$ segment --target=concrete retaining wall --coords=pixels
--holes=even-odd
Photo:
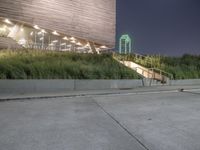
[[[74,80],[0,80],[0,93],[33,93],[42,92],[56,92],[70,90],[74,90]]]
[[[74,89],[77,90],[95,90],[112,89],[126,89],[139,87],[143,86],[142,84],[142,80],[75,80],[75,82]]]
[[[173,80],[171,81],[171,85],[200,85],[200,79],[190,79],[186,80]]]
[[[139,87],[143,86],[142,81],[143,80],[0,80],[0,93],[34,93],[61,92],[77,90],[97,90],[116,89],[127,89],[132,88]]]
[[[146,82],[148,82],[146,80],[142,81],[143,80],[0,80],[0,93],[40,93],[57,92],[61,92],[79,90],[96,90],[117,89],[129,89],[138,87],[142,87],[144,81],[144,87],[145,86],[149,86],[149,84],[145,83]],[[193,80],[175,80],[171,81],[171,85],[173,86],[178,85],[200,85],[200,79],[197,79]]]

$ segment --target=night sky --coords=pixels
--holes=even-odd
[[[119,42],[119,38],[121,34],[128,34],[134,39],[134,43],[133,48],[137,53],[148,54],[158,54],[175,56],[180,55],[187,53],[194,54],[200,54],[200,0],[117,0],[117,33],[116,46]],[[115,48],[118,49],[118,46]]]

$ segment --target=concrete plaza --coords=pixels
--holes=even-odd
[[[3,150],[199,150],[200,148],[200,88],[195,87],[195,89],[191,88],[185,91],[181,92],[174,88],[164,88],[160,92],[157,86],[154,91],[146,88],[144,93],[141,89],[137,91],[129,90],[121,93],[112,91],[106,94],[99,94],[95,95],[91,94],[79,96],[46,98],[23,99],[4,101],[0,101],[0,149]]]

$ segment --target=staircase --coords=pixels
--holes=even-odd
[[[0,37],[0,49],[19,49],[23,47],[19,45],[16,41],[11,38],[7,37]]]
[[[147,68],[132,61],[121,60],[117,58],[114,55],[114,59],[116,60],[125,66],[135,71],[144,79],[145,79],[146,83],[148,81],[149,86],[151,86],[153,84],[157,85],[160,84],[165,85],[163,84],[167,85],[170,85],[170,80],[174,79],[173,78],[173,75],[169,73],[159,69],[155,68]],[[140,56],[139,58],[137,53],[135,59],[138,59],[146,57],[141,55]]]

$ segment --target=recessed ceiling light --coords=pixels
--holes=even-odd
[[[56,40],[52,41],[52,43],[57,43],[58,41],[59,40]]]
[[[43,33],[41,32],[36,33],[39,35],[40,35]]]
[[[70,42],[72,43],[76,43],[76,41],[74,40],[72,41]]]
[[[58,31],[53,31],[52,34],[59,36],[61,34],[57,33],[57,32]]]
[[[85,47],[89,47],[90,46],[89,41],[85,46]]]
[[[99,47],[102,49],[106,49],[107,47],[105,45],[103,46]]]
[[[65,36],[64,38],[63,36],[63,40],[67,40],[69,39]]]
[[[12,23],[9,19],[5,19],[4,22],[8,24],[12,24]]]
[[[83,45],[79,42],[76,44],[79,46]]]
[[[40,31],[43,33],[48,33],[43,29]]]
[[[34,28],[39,30],[40,29],[38,25],[34,25]]]
[[[75,37],[71,37],[70,40],[74,40],[73,41],[77,39],[73,38]]]

